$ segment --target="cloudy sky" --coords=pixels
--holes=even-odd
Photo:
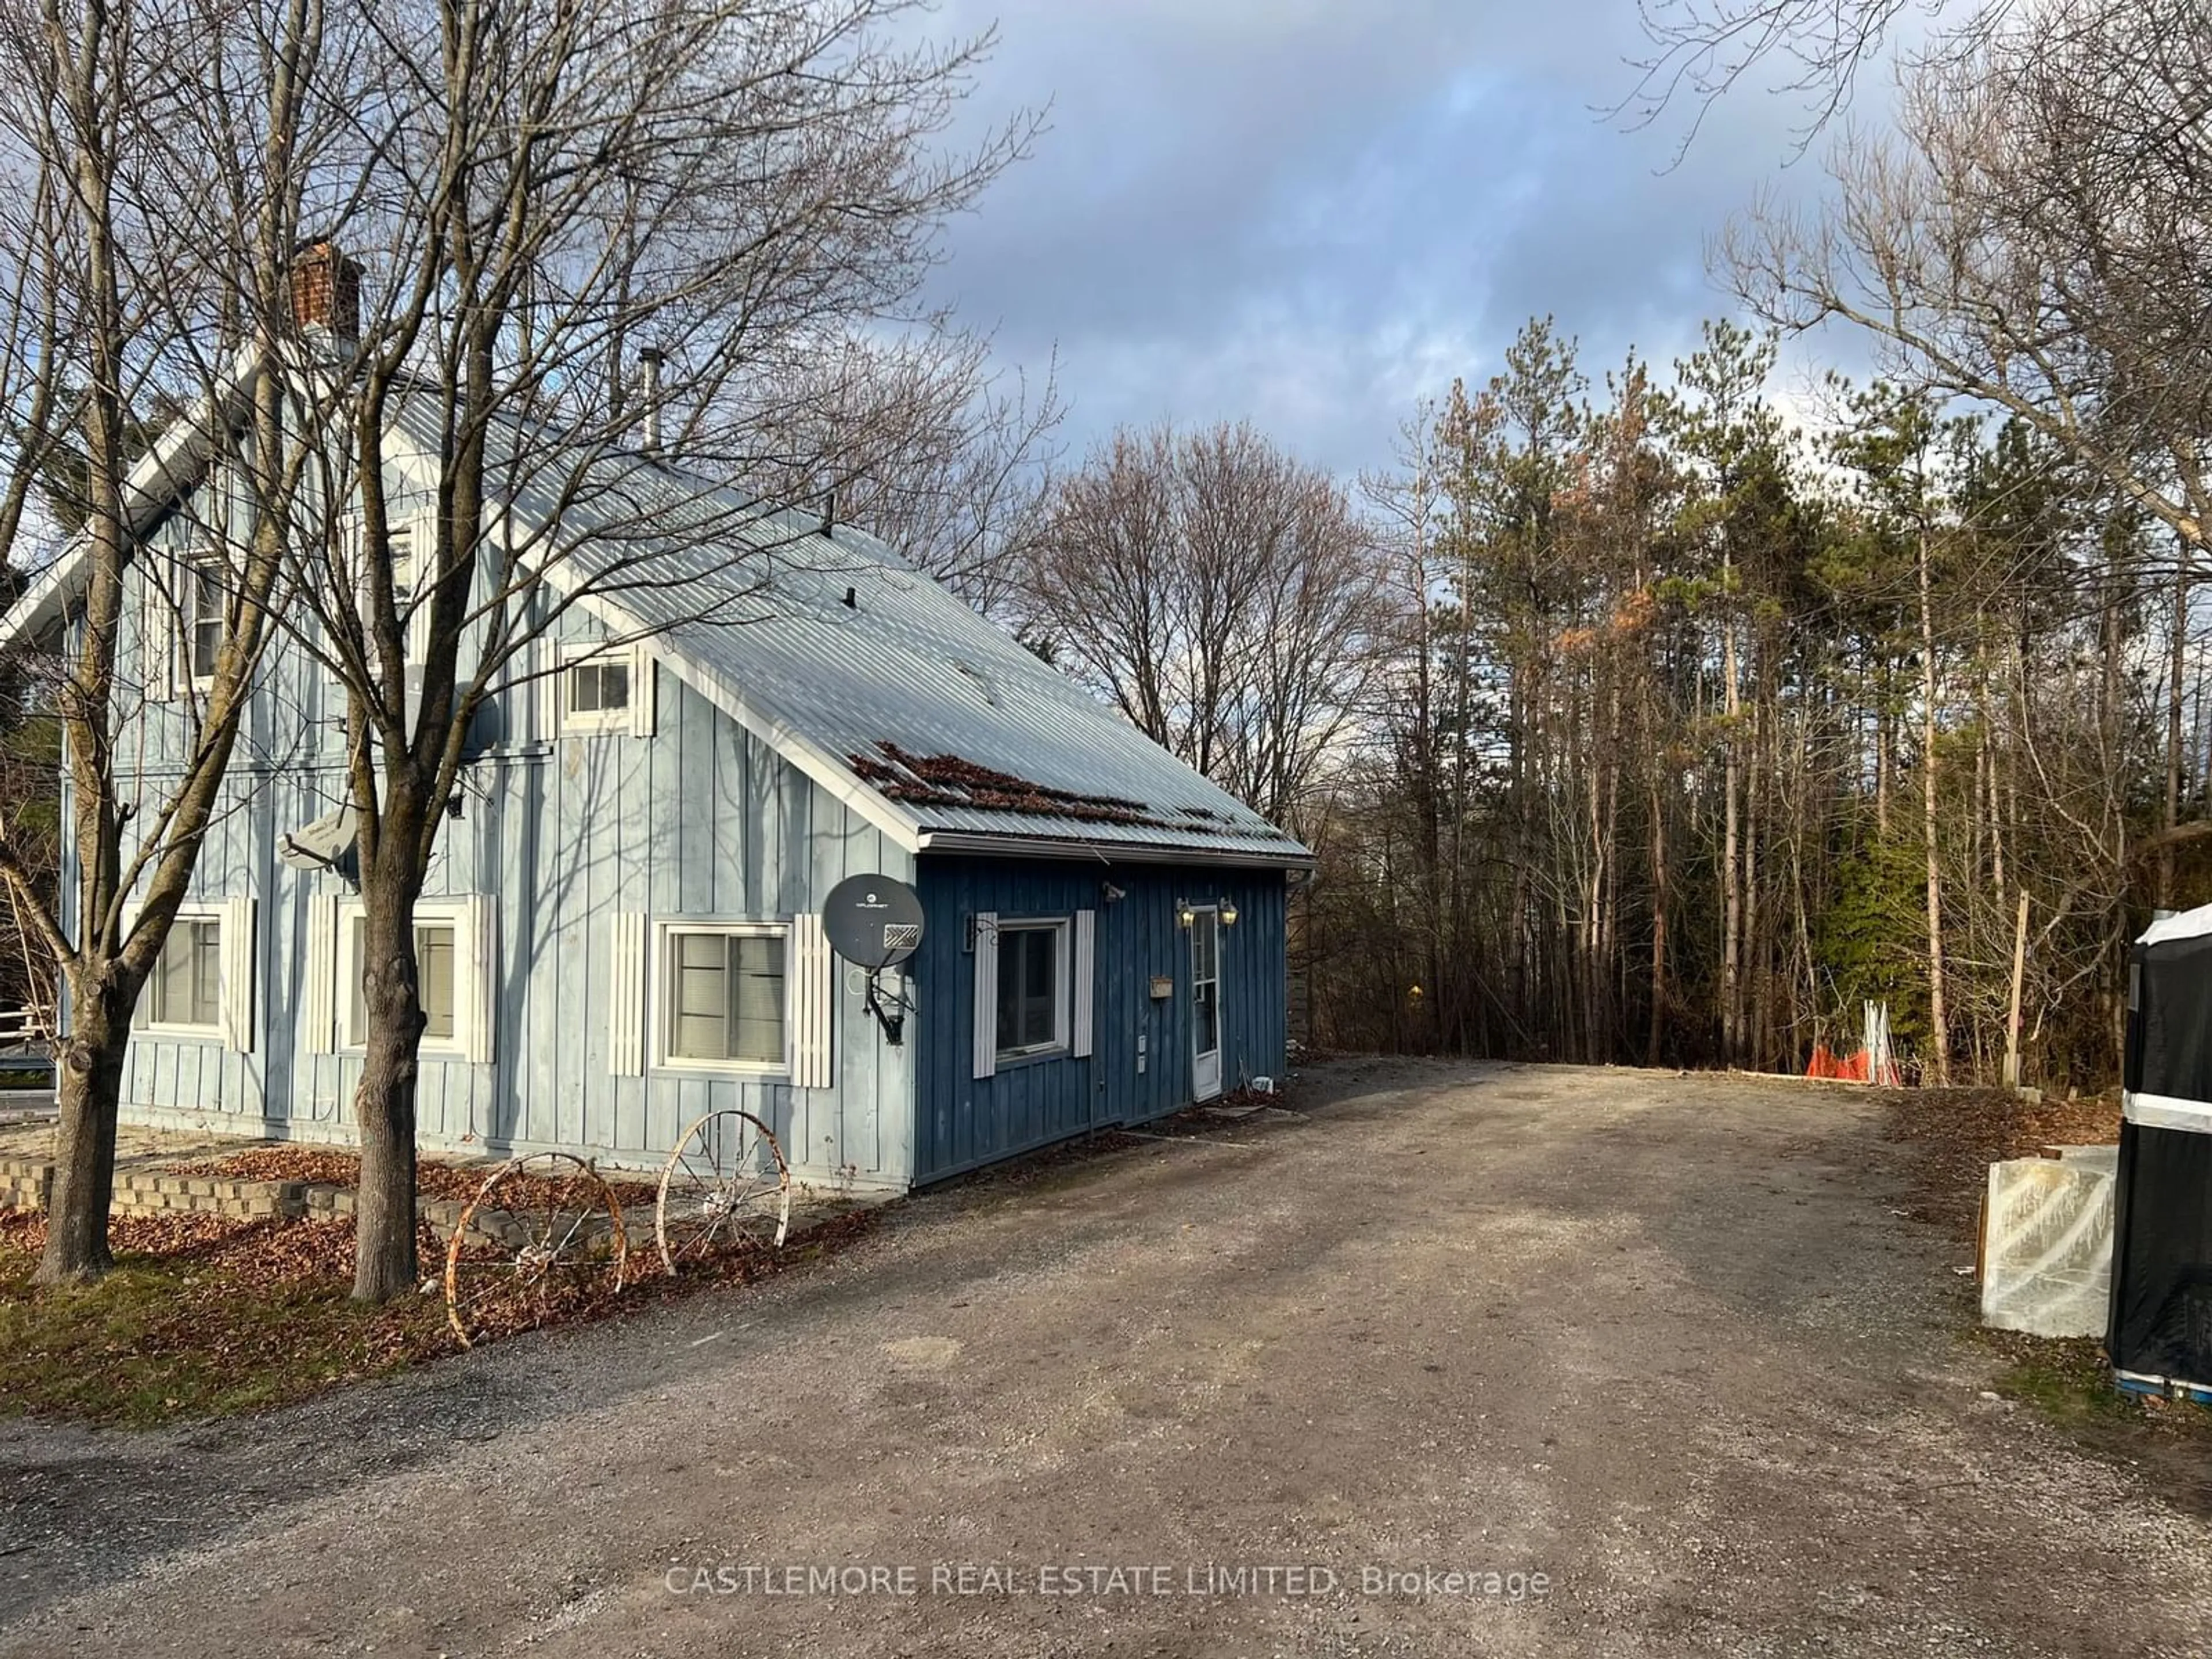
[[[1683,121],[1626,132],[1596,112],[1628,89],[1641,40],[1630,0],[949,0],[935,20],[945,30],[998,22],[1002,41],[975,100],[979,113],[1049,101],[1049,131],[975,213],[955,224],[936,289],[971,325],[995,331],[1002,360],[1035,371],[1058,352],[1071,459],[1119,422],[1250,418],[1305,458],[1346,471],[1385,461],[1400,421],[1455,377],[1486,378],[1523,319],[1548,312],[1581,340],[1593,378],[1632,345],[1663,363],[1695,340],[1698,320],[1729,307],[1705,272],[1704,242],[1764,185],[1800,198],[1821,185],[1813,161],[1788,166],[1803,106],[1757,78],[1712,111],[1680,165],[1670,167]],[[1856,116],[1878,115],[1880,87],[1862,92]]]

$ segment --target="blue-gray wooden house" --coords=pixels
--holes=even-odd
[[[742,1105],[773,1125],[800,1177],[896,1189],[944,1177],[1100,1127],[1154,1118],[1285,1068],[1286,886],[1310,860],[1303,848],[1149,740],[878,541],[782,514],[747,515],[724,500],[729,533],[697,553],[684,585],[581,599],[486,716],[417,921],[428,1021],[418,1121],[425,1149],[474,1153],[559,1149],[649,1167],[703,1111]],[[127,1121],[306,1140],[349,1141],[359,1057],[355,894],[341,873],[286,863],[287,841],[343,805],[343,692],[307,652],[279,640],[263,671],[229,783],[232,803],[204,849],[190,902],[142,1006],[124,1091]],[[190,727],[201,641],[192,561],[210,537],[245,532],[211,445],[171,439],[142,468],[137,583],[121,647],[147,683],[117,745],[152,787]],[[820,907],[840,879],[866,872],[913,884],[926,909],[926,936],[902,987],[914,1010],[896,1046],[863,1006],[863,975],[828,951]],[[638,456],[562,526],[587,570],[594,512],[686,511],[712,493],[657,457]],[[81,570],[64,557],[0,623],[9,641],[67,629]],[[392,487],[428,512],[436,426],[401,424],[388,459]],[[501,509],[525,527],[549,510],[526,491]],[[718,585],[731,604],[699,624],[701,585]]]

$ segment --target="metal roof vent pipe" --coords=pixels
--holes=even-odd
[[[662,424],[661,415],[663,352],[656,347],[647,347],[641,350],[639,357],[643,380],[642,447],[648,454],[659,455],[662,447]]]

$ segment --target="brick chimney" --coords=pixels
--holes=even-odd
[[[322,240],[301,244],[295,251],[289,275],[294,320],[299,328],[321,327],[340,339],[352,340],[358,336],[361,267],[343,256],[334,242]]]

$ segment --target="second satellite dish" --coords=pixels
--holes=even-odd
[[[829,943],[840,957],[862,968],[874,972],[904,963],[920,947],[923,931],[923,912],[920,898],[909,885],[888,877],[863,875],[846,878],[832,890],[823,907],[823,923]]]

